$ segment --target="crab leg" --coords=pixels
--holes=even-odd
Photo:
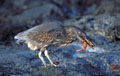
[[[87,44],[84,39],[82,42],[83,46],[83,48],[75,51],[78,51],[76,52],[83,51],[87,48]]]

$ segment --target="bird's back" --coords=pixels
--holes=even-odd
[[[43,31],[41,30],[40,32],[40,29],[38,30],[33,31],[28,34],[27,35],[27,36],[29,39],[34,41],[34,42],[50,45],[59,46],[66,45],[72,43],[75,39],[75,38],[72,34],[68,34],[65,29],[64,26],[56,24],[55,26],[50,24],[51,25],[47,25],[51,27],[46,27],[47,29],[48,30],[44,31],[45,29]],[[44,25],[43,28],[46,28],[45,27]]]
[[[39,34],[44,35],[45,31],[47,33],[51,31],[52,30],[60,30],[62,28],[62,24],[59,22],[51,22],[49,23],[45,23],[34,27],[22,32],[18,33],[15,37],[15,39],[18,39],[27,41],[31,40],[30,41],[32,40],[30,38],[29,40],[29,35],[32,35],[30,37],[33,36],[34,36]]]
[[[15,40],[16,39],[20,40],[18,41],[22,40],[26,42],[30,42],[36,46],[40,47],[41,46],[44,44],[45,45],[50,45],[48,44],[52,45],[51,44],[57,45],[62,43],[65,38],[65,34],[63,25],[61,24],[63,23],[57,22],[49,22],[51,23],[42,24],[34,27],[18,34],[15,36]]]

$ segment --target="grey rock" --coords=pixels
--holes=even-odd
[[[120,76],[120,22],[120,16],[119,12],[120,10],[119,5],[120,7],[120,1],[118,0],[86,0],[66,0],[68,1],[60,0],[54,0],[57,3],[51,2],[52,0],[5,0],[0,6],[0,60],[0,76]],[[12,42],[14,35],[15,35],[19,32],[29,28],[35,25],[40,23],[53,21],[58,20],[63,21],[65,26],[77,26],[88,34],[89,37],[94,44],[94,49],[87,48],[85,51],[77,52],[74,50],[83,48],[81,44],[73,44],[69,46],[65,47],[57,47],[59,48],[53,47],[51,47],[47,50],[49,50],[49,54],[53,61],[58,60],[59,62],[56,67],[52,67],[44,68],[40,67],[43,65],[37,55],[39,51],[30,51],[27,46],[22,44],[18,45],[13,41]],[[4,42],[8,42],[7,41],[12,43],[8,46],[4,44]],[[112,70],[111,69],[113,64],[117,66],[118,67]],[[30,25],[28,24],[32,24],[32,26]]]
[[[110,13],[118,13],[120,10],[119,5],[120,7],[120,2],[116,0],[110,0],[104,1],[105,0],[101,1],[101,3],[99,7],[98,7],[94,13],[96,15],[100,14],[104,14],[107,13],[105,14]]]
[[[30,9],[24,11],[22,14],[14,16],[13,18],[13,16],[9,16],[8,18],[15,22],[20,23],[24,22],[27,23],[31,24],[35,24],[35,22],[36,18],[41,16],[41,18],[44,17],[42,18],[47,18],[47,16],[49,16],[51,11],[54,10],[54,11],[58,11],[60,14],[60,12],[55,6],[51,4],[48,4],[43,6]],[[42,11],[41,12],[41,10],[42,10]]]

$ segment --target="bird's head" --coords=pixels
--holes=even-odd
[[[87,36],[85,32],[83,32],[80,28],[73,26],[69,26],[65,27],[66,32],[73,35],[75,37],[79,40],[81,41],[85,41],[91,48],[93,48],[93,44],[90,40],[88,36]]]

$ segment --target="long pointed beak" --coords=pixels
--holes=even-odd
[[[89,47],[93,49],[94,44],[86,37],[81,37],[81,38],[77,36],[78,39],[84,41],[85,39],[85,41]]]
[[[94,45],[87,37],[84,37],[85,42],[89,45],[90,48],[91,46],[92,50]]]

